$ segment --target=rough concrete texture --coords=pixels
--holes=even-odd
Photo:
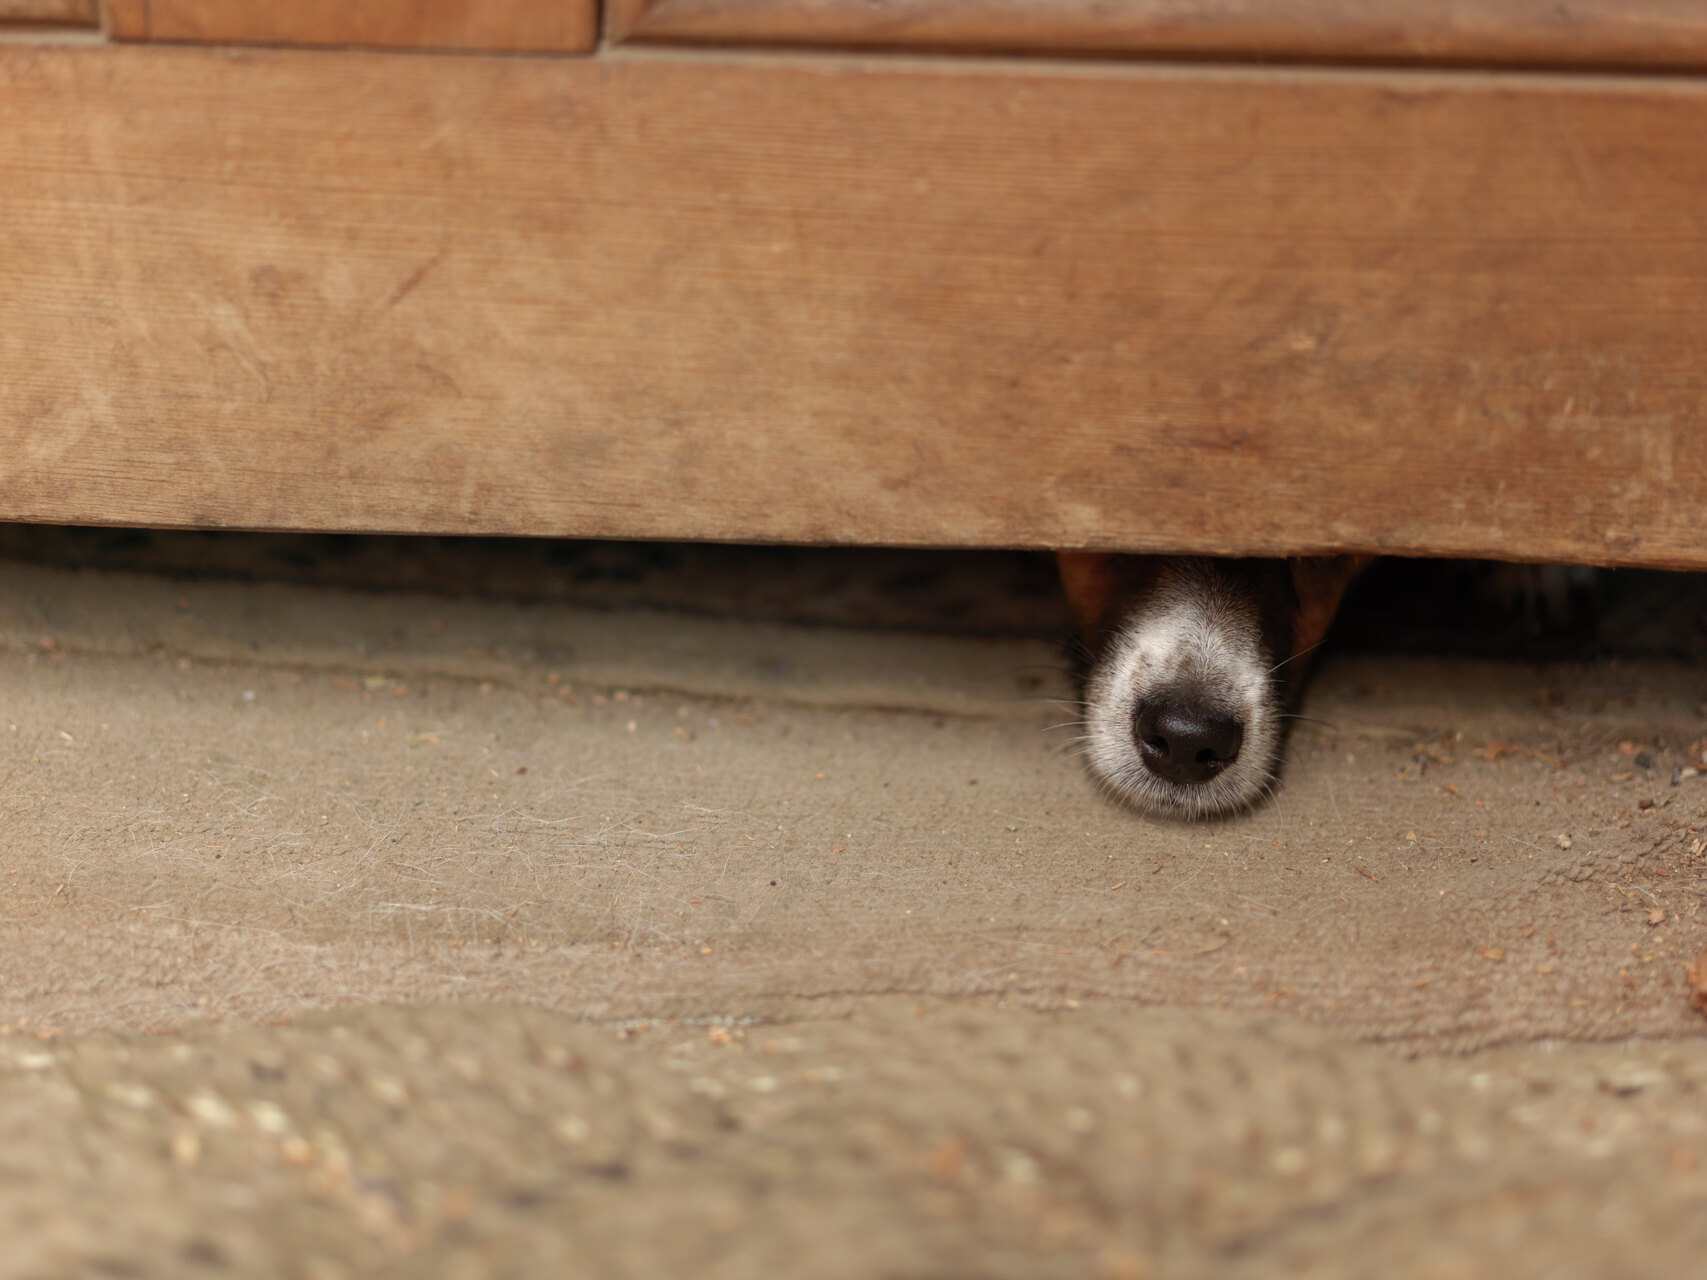
[[[1700,759],[1707,672],[1655,659],[1539,667],[1459,659],[1340,657],[1326,663],[1292,739],[1280,796],[1253,815],[1200,827],[1149,822],[1106,806],[1076,766],[1060,650],[1041,640],[762,621],[561,600],[535,604],[0,565],[5,910],[0,960],[0,1122],[6,1128],[0,1274],[1056,1276],[1685,1275],[1707,1241],[1707,1039],[1683,967],[1706,946],[1707,782]]]
[[[1049,1015],[982,1004],[876,997],[832,1019],[733,1028],[675,1023],[618,1031],[535,1009],[488,1003],[351,1009],[282,1027],[197,1027],[172,1037],[91,1036],[0,1044],[0,1109],[8,1187],[0,1254],[8,1274],[739,1277],[1390,1276],[1608,1277],[1696,1275],[1706,1240],[1706,1044],[1574,1046],[1407,1062],[1283,1017],[1097,1007]]]

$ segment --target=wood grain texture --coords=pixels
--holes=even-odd
[[[1265,553],[1360,550],[1707,567],[1707,90],[1690,83],[1368,73],[1098,71],[646,60],[399,59],[380,55],[11,46],[0,62],[0,518],[32,521]]]
[[[584,52],[592,48],[597,34],[597,0],[360,0],[160,0],[109,0],[111,32],[121,39],[205,43],[343,46],[522,52]]]
[[[95,0],[0,0],[0,23],[19,23],[59,25],[93,26],[97,19]]]
[[[1700,0],[875,0],[609,0],[607,26],[611,38],[709,43],[984,49],[1275,60],[1504,65],[1707,67],[1707,4]]]

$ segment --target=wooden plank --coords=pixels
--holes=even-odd
[[[149,0],[102,0],[107,32],[111,38],[139,40],[148,38]]]
[[[454,59],[122,46],[0,47],[0,519],[59,522],[1273,553],[1360,550],[1707,567],[1707,322],[1707,87],[1690,82],[1421,74],[848,64],[792,66],[742,59]]]
[[[372,47],[517,52],[585,52],[592,48],[597,36],[597,0],[361,0],[263,0],[109,0],[111,32],[120,39],[205,43]]]
[[[15,23],[52,25],[93,26],[97,20],[94,0],[0,0],[0,24]]]
[[[881,0],[611,0],[607,24],[611,39],[703,43],[941,48],[1239,59],[1497,65],[1707,67],[1707,4],[1696,0]]]

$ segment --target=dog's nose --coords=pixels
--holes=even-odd
[[[1144,700],[1134,715],[1134,736],[1141,760],[1151,772],[1168,782],[1194,784],[1208,782],[1235,760],[1242,745],[1244,726],[1242,720],[1219,709],[1205,708],[1179,696],[1162,695]]]

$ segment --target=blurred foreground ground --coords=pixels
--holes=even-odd
[[[350,1276],[1678,1276],[1707,1258],[1707,1020],[1692,1006],[1684,966],[1707,946],[1707,775],[1700,770],[1707,672],[1680,641],[1630,654],[1528,661],[1342,652],[1325,663],[1292,740],[1280,799],[1246,818],[1190,828],[1111,810],[1084,780],[1070,747],[1071,692],[1046,565],[1028,559],[868,553],[540,551],[538,563],[476,548],[398,564],[364,542],[222,543],[220,572],[191,544],[90,535],[0,564],[4,848],[0,916],[0,1274]]]

